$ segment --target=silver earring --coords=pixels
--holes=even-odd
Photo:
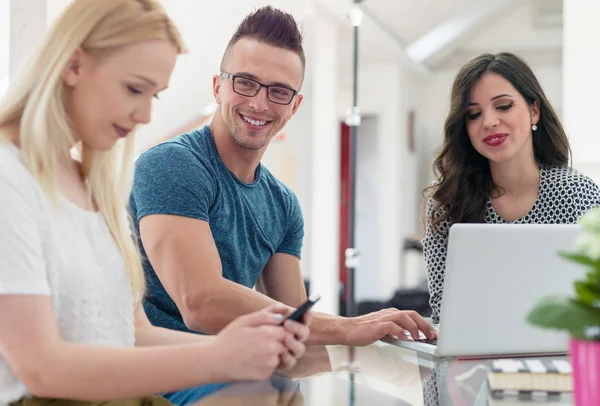
[[[537,130],[537,125],[535,124],[532,125],[532,130],[535,131]]]

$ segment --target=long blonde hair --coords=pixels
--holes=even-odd
[[[66,92],[62,77],[65,68],[78,48],[90,53],[106,52],[142,40],[165,39],[171,41],[181,54],[187,51],[179,32],[160,4],[153,0],[74,0],[58,18],[28,62],[13,80],[0,105],[0,128],[18,128],[18,139],[24,164],[37,180],[47,195],[54,201],[57,194],[56,173],[58,160],[75,143],[66,109]],[[131,235],[129,220],[126,209],[132,185],[134,153],[134,137],[127,137],[109,151],[97,151],[83,146],[81,150],[82,168],[93,200],[104,219],[123,258],[128,272],[134,298],[139,302],[145,290],[144,276],[139,253]]]

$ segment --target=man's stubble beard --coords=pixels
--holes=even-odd
[[[237,128],[234,127],[232,133],[232,137],[236,143],[237,144],[242,148],[255,151],[264,148],[268,143],[268,137],[264,137],[266,138],[257,146],[253,144],[249,144],[245,142],[240,132]]]

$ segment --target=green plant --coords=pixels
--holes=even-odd
[[[568,331],[571,337],[581,340],[600,341],[600,208],[596,208],[589,211],[580,219],[579,223],[584,231],[577,238],[575,246],[575,252],[568,253],[564,252],[558,253],[564,258],[587,268],[585,278],[574,283],[575,297],[562,297],[552,296],[541,299],[528,314],[527,320],[532,324],[542,327]]]

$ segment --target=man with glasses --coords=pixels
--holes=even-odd
[[[278,104],[286,105],[290,104],[294,96],[299,92],[280,84],[265,85],[248,77],[233,75],[225,72],[221,72],[221,76],[233,81],[233,91],[238,94],[248,97],[254,97],[259,93],[261,88],[265,87],[267,94],[267,98],[272,102]]]
[[[280,302],[289,306],[291,311],[307,300],[299,261],[304,233],[303,218],[296,195],[259,163],[269,143],[295,113],[302,102],[301,87],[305,70],[305,59],[301,34],[292,16],[274,8],[264,7],[247,16],[231,39],[223,57],[220,74],[213,77],[213,91],[218,107],[210,125],[157,146],[143,154],[137,161],[131,206],[148,282],[148,293],[143,305],[153,324],[173,329],[215,334],[237,316]],[[388,334],[405,337],[405,329],[417,338],[419,328],[429,338],[436,336],[433,328],[416,313],[389,309],[353,319],[323,314],[314,314],[308,343],[359,345],[369,344]]]

